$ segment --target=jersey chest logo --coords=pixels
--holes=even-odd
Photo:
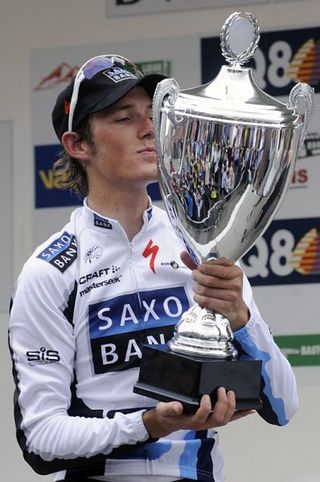
[[[178,322],[184,311],[188,309],[189,303],[184,287],[171,287],[155,290],[121,295],[111,299],[90,305],[89,310],[89,330],[93,364],[95,373],[104,373],[110,371],[118,371],[139,366],[142,355],[142,347],[144,343],[152,344],[165,343],[172,337],[174,325]]]

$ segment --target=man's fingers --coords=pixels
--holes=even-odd
[[[172,402],[159,402],[156,407],[156,409],[158,413],[161,417],[165,417],[176,416],[182,414],[183,410],[183,406],[180,402],[176,402],[174,401]]]
[[[232,415],[234,411],[235,400],[233,399],[234,395],[233,392],[228,395],[223,387],[219,387],[217,394],[217,400],[212,410],[210,417],[210,423],[212,423],[216,426],[221,426],[228,422]]]
[[[228,265],[215,263],[211,264],[207,263],[202,263],[204,264],[199,265],[198,270],[199,273],[204,276],[213,277],[219,280],[232,280],[239,277],[242,278],[243,274],[239,267],[237,265],[233,264]]]
[[[212,406],[210,396],[206,394],[204,395],[203,395],[200,401],[200,405],[197,411],[193,416],[193,421],[195,425],[201,425],[205,423],[212,410]]]
[[[232,391],[228,391],[227,394],[228,401],[228,405],[227,410],[225,416],[225,421],[228,422],[229,422],[234,414],[236,407],[236,400],[235,393]]]

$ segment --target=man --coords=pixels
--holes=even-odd
[[[65,151],[55,167],[65,187],[74,189],[85,196],[83,207],[76,209],[65,227],[36,249],[25,265],[18,280],[12,303],[9,339],[16,385],[15,412],[18,440],[25,458],[39,474],[55,473],[55,480],[126,482],[192,480],[222,482],[223,464],[216,428],[247,414],[235,411],[235,394],[220,387],[214,408],[207,394],[202,397],[199,408],[194,414],[185,414],[181,402],[160,403],[132,392],[137,381],[142,343],[162,343],[171,338],[174,326],[182,314],[194,301],[226,316],[230,321],[240,350],[247,356],[263,360],[261,395],[263,406],[260,415],[270,423],[282,425],[287,423],[297,409],[297,394],[294,376],[290,366],[277,347],[254,302],[249,284],[238,266],[226,259],[203,264],[196,269],[184,251],[182,258],[192,271],[178,261],[183,247],[175,235],[165,212],[151,204],[145,187],[157,177],[156,155],[151,114],[151,97],[162,76],[142,74],[137,67],[122,57],[110,55],[90,59],[80,70],[75,79],[59,96],[53,111],[53,125]]]

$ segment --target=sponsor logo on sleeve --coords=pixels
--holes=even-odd
[[[63,272],[76,260],[77,256],[77,245],[75,236],[65,232],[61,236],[55,240],[38,255],[37,257],[46,261],[56,267],[59,271]]]
[[[58,362],[60,361],[60,355],[58,351],[57,350],[47,349],[46,347],[42,347],[38,350],[28,350],[26,353],[27,360],[30,365],[42,364],[46,364]]]

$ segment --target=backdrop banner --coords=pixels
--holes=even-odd
[[[268,322],[277,342],[292,364],[298,366],[320,365],[320,331],[317,301],[319,294],[320,270],[320,217],[318,204],[320,171],[320,121],[319,117],[320,65],[320,28],[262,32],[259,46],[251,62],[256,82],[264,91],[286,103],[291,89],[296,82],[308,82],[316,91],[315,109],[311,127],[300,153],[286,198],[274,221],[256,245],[241,261],[253,287],[255,297],[263,316]],[[142,40],[124,43],[43,49],[34,50],[31,57],[32,87],[32,130],[34,149],[35,204],[34,215],[34,245],[38,244],[64,225],[70,213],[81,201],[77,196],[59,190],[53,178],[52,164],[61,150],[51,126],[51,112],[58,93],[64,88],[83,62],[93,56],[105,53],[116,52],[138,63],[147,72],[159,72],[177,79],[182,89],[195,86],[212,80],[225,62],[221,54],[219,37],[189,37]],[[157,184],[152,184],[149,192],[156,203],[161,203]]]

